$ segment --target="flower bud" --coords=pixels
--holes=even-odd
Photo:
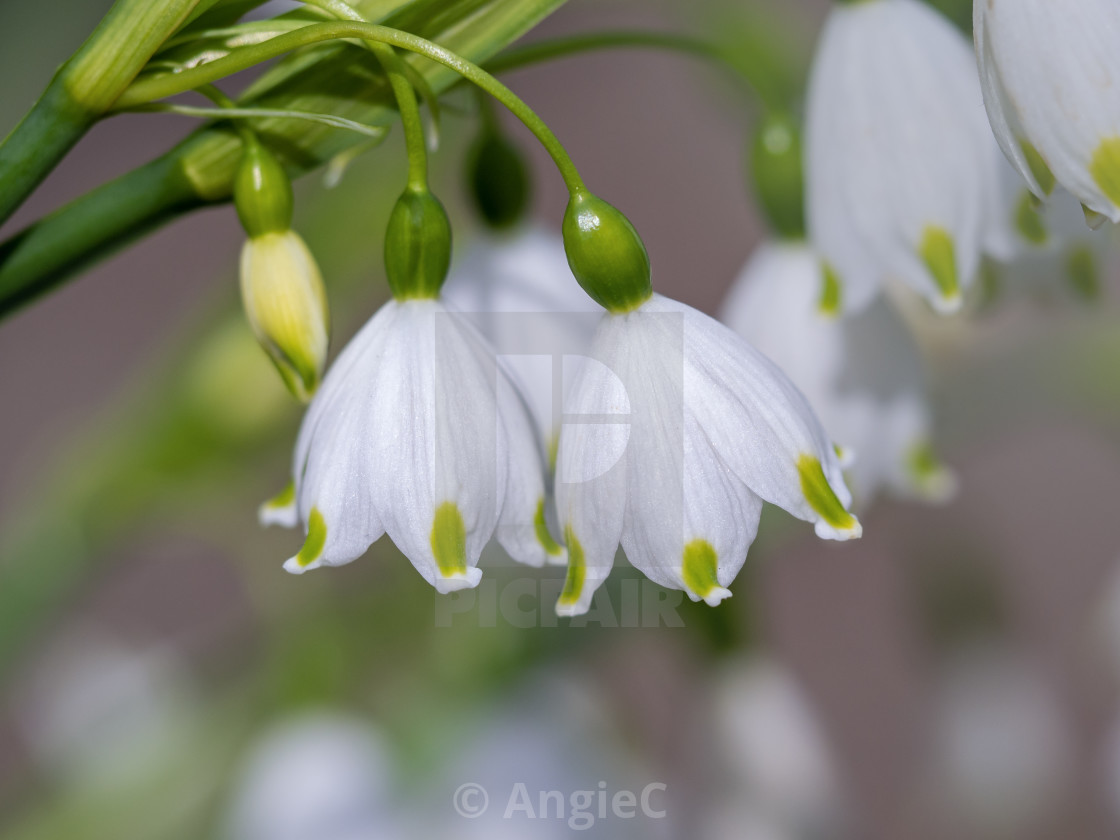
[[[390,216],[385,245],[385,263],[389,287],[397,300],[437,297],[449,270],[451,254],[451,233],[450,222],[443,206],[430,192],[408,188],[398,200]]]
[[[804,206],[804,184],[800,135],[793,120],[785,114],[772,113],[766,116],[758,128],[750,150],[750,162],[756,194],[762,209],[774,232],[784,239],[803,239],[805,235]]]
[[[308,401],[317,388],[326,362],[329,340],[329,318],[326,294],[321,275],[313,257],[301,238],[290,229],[250,237],[244,245],[241,260],[241,288],[243,304],[254,333],[275,364],[289,390],[301,401]]]
[[[235,206],[244,228],[251,238],[290,229],[293,213],[293,196],[289,177],[277,159],[257,141],[247,141],[239,167],[234,180],[233,191]]]
[[[569,265],[577,280],[589,296],[612,313],[622,313],[634,310],[652,295],[651,272],[649,258],[642,240],[630,222],[622,213],[605,201],[589,193],[581,192],[573,195],[567,206],[562,227],[565,249]]]
[[[522,219],[528,206],[530,191],[530,179],[528,169],[518,149],[493,129],[485,129],[474,142],[469,154],[469,176],[471,193],[478,211],[488,225],[495,229],[508,229]]]

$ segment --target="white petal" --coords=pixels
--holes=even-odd
[[[557,460],[556,495],[558,514],[568,552],[568,575],[566,585],[556,608],[559,615],[579,615],[588,611],[594,591],[604,582],[612,567],[622,531],[626,500],[626,448],[630,426],[623,422],[609,422],[619,407],[618,371],[625,371],[629,362],[624,324],[618,318],[604,317],[593,347],[599,362],[583,365],[569,395],[566,414],[575,415],[562,426]]]

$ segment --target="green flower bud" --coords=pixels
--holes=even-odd
[[[528,206],[530,194],[530,180],[529,171],[519,150],[499,133],[491,129],[484,129],[474,142],[469,153],[468,171],[471,192],[478,211],[488,225],[496,230],[510,228],[523,218]]]
[[[750,163],[757,198],[770,225],[780,237],[788,239],[801,239],[805,237],[803,167],[800,134],[794,121],[786,114],[772,113],[763,119],[756,132],[750,151]]]
[[[573,195],[567,206],[562,227],[564,243],[569,265],[577,280],[590,297],[612,313],[630,312],[646,301],[652,294],[651,272],[649,258],[641,238],[631,223],[622,213],[605,201],[589,193],[581,192]]]
[[[451,227],[446,211],[438,199],[428,191],[416,190],[410,187],[399,198],[390,216],[385,245],[385,263],[389,287],[397,300],[437,297],[448,273],[451,256]]]
[[[326,363],[329,341],[329,319],[327,298],[321,275],[313,257],[301,238],[290,230],[250,237],[243,248],[241,260],[241,289],[244,308],[254,332],[280,373],[289,390],[303,402],[308,401],[316,390]]]
[[[246,144],[233,186],[234,203],[243,226],[251,238],[290,229],[293,213],[293,197],[290,179],[279,161],[257,141],[251,141]]]

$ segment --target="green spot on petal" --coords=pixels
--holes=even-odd
[[[1078,296],[1087,301],[1099,300],[1101,289],[1096,255],[1089,245],[1080,245],[1070,249],[1066,257],[1066,270],[1069,283]]]
[[[798,460],[797,465],[802,492],[809,505],[827,524],[840,531],[854,530],[858,524],[854,516],[845,509],[828,482],[819,459],[812,455],[802,454]]]
[[[1016,206],[1014,218],[1016,230],[1026,241],[1039,246],[1045,244],[1048,238],[1048,232],[1036,199],[1030,191],[1025,191]]]
[[[293,481],[289,481],[283,490],[275,496],[264,503],[265,508],[271,510],[287,508],[295,502],[295,486]]]
[[[1020,146],[1032,175],[1045,195],[1051,195],[1056,185],[1056,179],[1045,159],[1033,144],[1025,140],[1020,140]]]
[[[937,226],[929,226],[925,230],[919,250],[920,254],[945,302],[954,302],[960,299],[960,288],[956,262],[954,240],[947,230]]]
[[[435,511],[430,541],[434,557],[443,576],[450,577],[467,574],[466,554],[466,533],[462,516],[456,504],[452,502],[444,502]]]
[[[1094,153],[1089,166],[1090,173],[1101,190],[1114,204],[1120,206],[1120,137],[1114,137],[1103,140]]]
[[[915,479],[922,481],[928,479],[941,471],[941,465],[931,444],[927,441],[923,441],[911,447],[906,459],[908,470]]]
[[[299,566],[306,567],[318,560],[321,556],[327,538],[327,527],[324,519],[318,508],[313,507],[309,515],[307,536],[304,544],[297,555],[296,560]]]
[[[578,602],[581,596],[585,581],[586,572],[585,557],[582,547],[569,525],[564,528],[564,536],[568,551],[568,562],[567,573],[564,586],[557,603],[563,606],[571,606]]]
[[[539,502],[534,519],[534,525],[536,536],[539,542],[548,554],[554,556],[561,554],[563,549],[553,538],[548,528],[545,513],[545,501],[543,497]]]
[[[687,588],[700,599],[707,599],[715,589],[721,589],[717,574],[718,556],[713,547],[705,540],[697,539],[685,546],[683,553],[682,578]]]
[[[823,314],[831,316],[838,315],[841,309],[843,288],[839,275],[831,265],[825,263],[822,267],[822,283],[820,296],[818,304],[819,311]]]

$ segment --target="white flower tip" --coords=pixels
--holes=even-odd
[[[321,564],[320,560],[316,560],[306,565],[301,562],[299,555],[289,558],[283,565],[284,571],[294,575],[300,575],[308,571],[318,568]]]
[[[546,564],[550,566],[555,566],[560,567],[567,566],[569,556],[566,548],[560,546],[560,550],[556,553],[546,552]]]
[[[929,503],[942,504],[951,500],[956,494],[959,488],[959,481],[954,471],[940,462],[935,451],[928,441],[920,440],[913,445],[907,454],[906,464],[911,492],[918,498]]]
[[[837,526],[823,520],[818,520],[815,524],[814,528],[816,535],[822,539],[838,541],[847,541],[861,538],[863,533],[862,525],[855,516],[849,515],[849,522],[841,526]]]
[[[843,469],[847,469],[857,462],[858,458],[858,452],[852,447],[839,444],[834,444],[834,449],[839,466]]]
[[[961,310],[963,303],[963,298],[958,291],[949,295],[939,295],[932,298],[931,302],[934,309],[938,314],[945,315],[949,315],[957,313]]]
[[[587,613],[590,605],[582,599],[572,602],[561,600],[556,603],[555,608],[556,615],[563,618],[570,618],[579,616]]]
[[[713,587],[702,599],[707,605],[713,607],[717,606],[725,599],[732,597],[731,591],[723,587]]]
[[[298,523],[298,515],[294,482],[289,482],[287,486],[278,494],[260,505],[258,509],[258,521],[262,527],[277,525],[287,528],[294,528]]]
[[[482,571],[476,567],[468,567],[465,571],[446,574],[442,574],[435,579],[434,586],[441,595],[464,589],[473,588],[481,581]]]

